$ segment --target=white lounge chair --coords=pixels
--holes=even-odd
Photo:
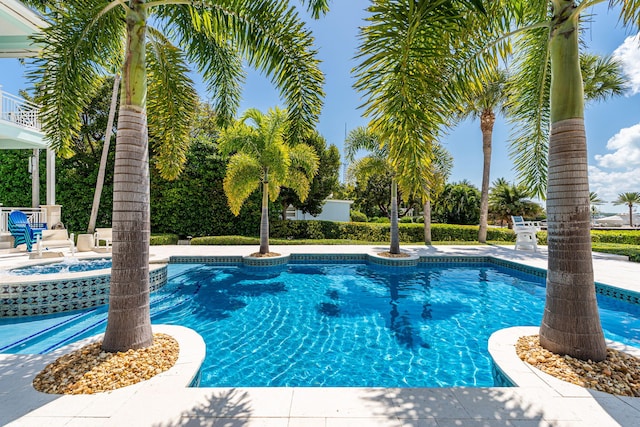
[[[103,247],[100,244],[103,243],[106,250],[111,250],[112,240],[112,228],[96,228],[94,234],[94,246],[97,248]]]
[[[521,249],[537,251],[537,238],[536,234],[540,229],[540,223],[532,221],[524,221],[523,216],[512,216],[513,230],[516,235],[515,250]]]
[[[37,241],[36,245],[38,254],[41,258],[43,250],[48,250],[52,248],[58,248],[69,247],[72,255],[72,257],[75,253],[74,233],[68,234],[67,229],[53,229],[51,230],[42,230],[41,236],[37,236]]]

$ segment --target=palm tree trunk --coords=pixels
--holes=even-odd
[[[486,243],[488,222],[488,202],[489,196],[490,174],[492,143],[492,133],[495,121],[495,114],[490,109],[484,109],[480,119],[483,142],[483,173],[481,191],[480,216],[478,239],[479,243]]]
[[[630,203],[629,206],[629,226],[632,227],[633,227],[633,204]]]
[[[540,331],[540,344],[551,352],[568,355],[584,360],[602,361],[606,356],[606,345],[601,327],[596,299],[591,252],[589,194],[587,167],[587,149],[583,110],[584,106],[581,72],[579,66],[578,29],[578,16],[571,15],[573,2],[565,0],[553,0],[554,16],[557,21],[551,41],[552,82],[551,89],[551,132],[549,144],[549,174],[547,196],[548,230],[548,267],[545,308]]]
[[[105,133],[105,138],[102,149],[101,160],[96,185],[91,213],[87,231],[90,234],[94,233],[95,229],[104,181],[109,150],[110,141],[115,114],[118,90],[120,81],[120,76],[117,72],[114,78],[112,96],[107,125]]]
[[[146,15],[142,0],[132,0],[130,4],[131,10],[127,16],[127,51],[123,71],[123,83],[116,144],[116,155],[114,171],[112,268],[107,326],[102,346],[103,350],[112,352],[147,347],[153,343],[153,338],[150,319],[149,292],[150,185],[149,176],[147,124],[145,108],[146,88],[145,47]]]
[[[390,234],[390,254],[400,254],[399,236],[398,219],[398,187],[396,179],[394,178],[391,185],[391,197]]]
[[[425,245],[432,245],[431,220],[431,203],[429,199],[424,203],[423,210],[424,234]]]
[[[269,253],[269,218],[268,205],[269,197],[268,186],[267,171],[265,171],[265,178],[263,182],[262,212],[261,213],[260,236],[260,245],[259,254],[265,254]]]

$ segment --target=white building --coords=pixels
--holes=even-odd
[[[321,220],[346,222],[350,221],[350,207],[353,202],[354,201],[348,200],[327,199],[324,203],[321,213],[316,216],[311,215],[295,209],[291,205],[287,210],[287,219],[294,220]]]

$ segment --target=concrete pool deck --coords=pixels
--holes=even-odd
[[[53,354],[44,356],[0,354],[0,425],[19,426],[248,426],[327,427],[394,426],[522,426],[637,426],[640,419],[640,398],[620,397],[583,389],[576,386],[564,387],[542,382],[533,382],[509,388],[186,388],[185,366],[197,360],[198,339],[187,336],[191,343],[181,346],[181,357],[185,363],[177,365],[160,378],[111,392],[92,395],[69,396],[49,395],[37,392],[30,386],[33,378],[46,364],[56,359]],[[546,269],[547,249],[542,246],[537,253],[513,250],[513,246],[402,246],[402,250],[418,255],[490,256],[534,267]],[[593,258],[596,282],[640,292],[640,263],[632,263],[613,256],[595,253]],[[172,255],[212,256],[247,255],[256,251],[258,246],[153,246],[150,251],[152,263],[166,261]],[[285,246],[271,245],[271,251],[284,254],[297,253],[329,253],[333,254],[370,253],[388,250],[387,246]],[[22,264],[27,256],[15,254],[0,255],[0,269]],[[97,254],[80,252],[81,257]]]

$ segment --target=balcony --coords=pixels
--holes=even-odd
[[[38,106],[17,96],[5,92],[0,89],[1,104],[0,109],[0,119],[6,121],[10,122],[22,127],[38,131],[41,130],[38,114]]]
[[[6,92],[0,89],[0,149],[46,149],[47,146],[44,140],[39,119],[39,107],[34,104],[15,95]]]

